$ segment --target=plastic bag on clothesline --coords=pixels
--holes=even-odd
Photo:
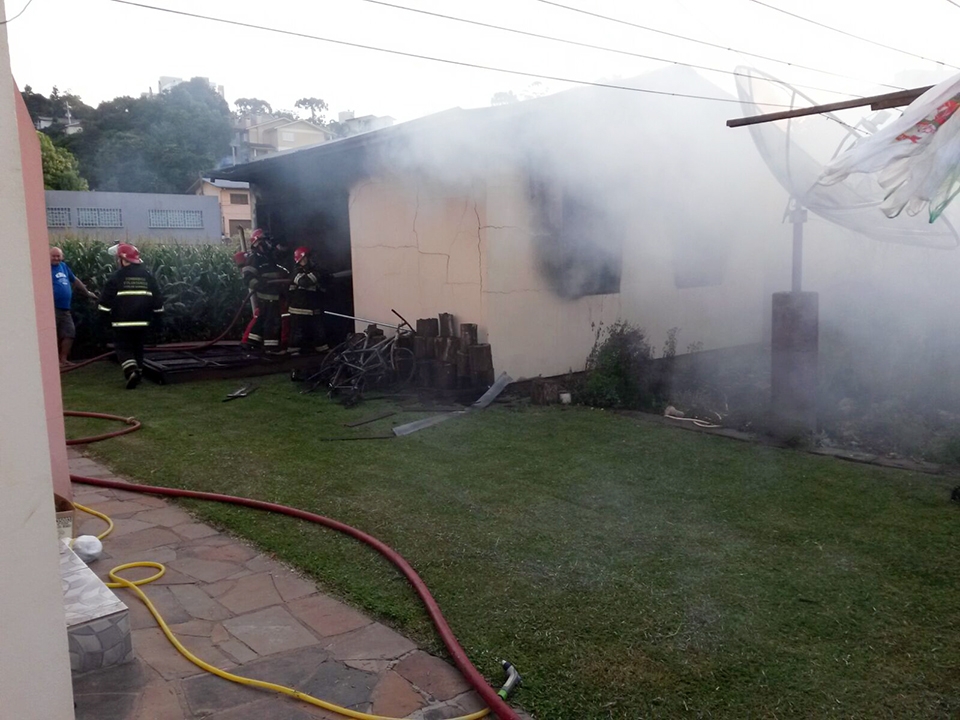
[[[878,173],[878,182],[887,191],[881,208],[888,217],[895,217],[905,210],[913,216],[928,208],[930,223],[936,219],[960,190],[960,108],[960,74],[933,87],[912,103],[901,117],[876,133],[861,140],[827,165],[818,182],[825,185],[838,183],[853,173]]]

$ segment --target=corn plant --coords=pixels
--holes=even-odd
[[[158,244],[142,241],[137,243],[146,266],[155,277],[164,295],[164,325],[157,342],[203,341],[218,335],[229,323],[247,292],[238,270],[233,262],[231,249],[213,245]],[[57,241],[64,252],[66,261],[76,275],[94,292],[99,292],[116,268],[116,261],[107,251],[108,245],[98,240],[62,238]],[[108,324],[100,317],[95,304],[75,295],[73,308],[78,330],[75,354],[80,357],[102,351],[111,338]],[[248,307],[228,338],[237,340],[250,316]]]

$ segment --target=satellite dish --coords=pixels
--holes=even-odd
[[[894,218],[885,217],[880,207],[886,193],[873,175],[852,175],[832,186],[818,183],[826,164],[862,137],[875,133],[886,119],[886,112],[871,115],[850,126],[834,114],[811,115],[749,126],[751,134],[761,156],[773,174],[791,196],[791,219],[795,224],[803,221],[805,208],[832,223],[879,241],[939,249],[954,249],[960,246],[960,235],[945,216],[931,224],[921,217],[904,213]],[[739,67],[736,82],[744,116],[761,115],[761,104],[776,104],[795,109],[817,104],[813,99],[774,77],[753,68]]]

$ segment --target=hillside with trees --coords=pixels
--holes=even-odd
[[[185,193],[201,173],[217,166],[230,155],[235,123],[247,116],[298,119],[304,119],[327,128],[337,137],[345,135],[347,130],[337,122],[326,118],[327,103],[319,97],[303,97],[296,102],[294,110],[274,110],[270,102],[257,98],[240,98],[235,101],[235,111],[203,78],[194,78],[157,94],[138,97],[121,96],[92,108],[74,93],[61,93],[55,85],[48,97],[34,91],[30,85],[25,86],[22,95],[32,119],[41,130],[46,184],[52,189],[89,189],[101,191]],[[68,123],[79,123],[81,130],[67,133]]]
[[[229,154],[232,134],[232,116],[226,101],[202,79],[194,78],[160,94],[135,98],[126,96],[102,103],[96,108],[87,107],[77,96],[58,94],[56,87],[48,98],[26,87],[22,95],[35,122],[41,117],[60,119],[65,116],[67,102],[74,118],[82,121],[82,131],[71,135],[62,132],[63,123],[56,123],[45,130],[56,147],[66,149],[76,157],[80,175],[86,178],[92,190],[109,191],[175,193],[185,192],[202,172],[208,170]]]

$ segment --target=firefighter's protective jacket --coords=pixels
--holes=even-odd
[[[321,275],[311,263],[304,266],[299,266],[292,280],[288,290],[288,310],[291,315],[318,315],[322,313],[322,294],[324,290]]]
[[[163,311],[163,296],[153,276],[140,264],[131,264],[119,269],[108,279],[100,296],[99,309],[109,318],[113,328],[145,328],[161,319]]]
[[[254,251],[250,256],[247,264],[242,269],[242,275],[247,283],[249,289],[255,291],[257,301],[272,302],[279,301],[280,297],[281,283],[271,282],[277,280],[281,280],[289,275],[286,270],[276,262],[273,252],[266,251],[262,252]]]

